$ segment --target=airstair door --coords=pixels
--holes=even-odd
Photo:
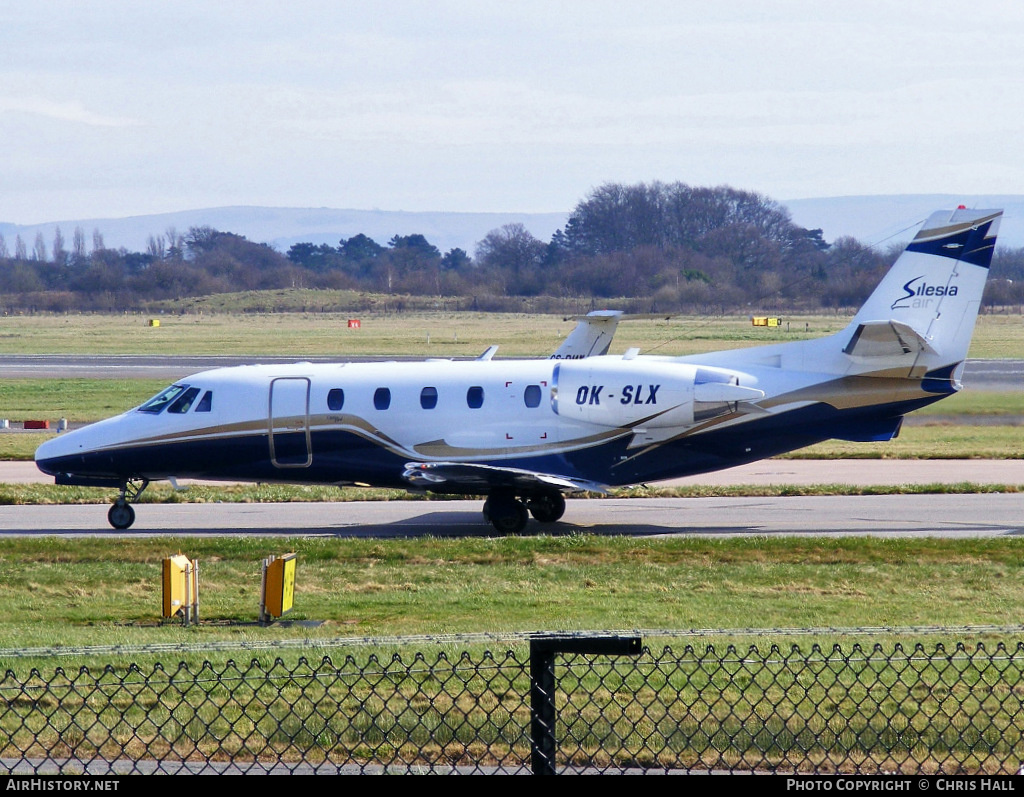
[[[283,377],[272,380],[270,387],[269,412],[269,444],[271,463],[278,468],[304,468],[312,465],[312,459],[309,417],[310,379],[303,377]]]

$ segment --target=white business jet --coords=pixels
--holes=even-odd
[[[107,517],[114,528],[128,529],[135,517],[131,503],[152,480],[183,478],[238,481],[375,486],[485,496],[484,515],[500,533],[522,533],[530,515],[543,524],[559,520],[565,510],[564,495],[709,472],[765,458],[828,439],[875,441],[895,438],[905,414],[957,392],[991,260],[1001,211],[960,209],[932,214],[845,330],[826,338],[680,357],[605,354],[620,313],[602,311],[588,317],[550,359],[495,360],[493,347],[477,360],[240,366],[206,371],[172,385],[137,408],[41,444],[35,456],[38,467],[60,484],[116,487],[120,492]]]

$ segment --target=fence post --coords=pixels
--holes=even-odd
[[[597,637],[536,636],[530,640],[531,709],[531,768],[534,775],[554,775],[557,746],[555,693],[556,689],[555,668],[555,655],[570,653],[590,655],[639,655],[641,651],[641,637],[623,637],[617,636]]]

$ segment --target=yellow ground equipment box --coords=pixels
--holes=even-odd
[[[172,618],[177,614],[181,613],[185,626],[198,621],[198,563],[180,554],[163,559],[163,576],[162,580],[163,594],[163,617]]]
[[[279,557],[270,556],[263,562],[263,592],[261,601],[260,622],[268,622],[283,615],[293,608],[296,562],[296,553],[290,553]]]
[[[779,327],[782,325],[782,317],[751,317],[753,327],[754,326]]]

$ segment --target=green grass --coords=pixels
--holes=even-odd
[[[377,356],[410,355],[429,357],[474,356],[493,344],[500,344],[499,356],[544,356],[554,351],[575,324],[574,320],[552,315],[426,311],[397,313],[222,313],[147,316],[142,314],[126,315],[11,316],[0,318],[0,353],[41,354],[216,354],[318,356],[370,355]],[[818,337],[842,330],[849,321],[850,315],[788,315],[782,328],[752,327],[748,314],[710,317],[679,316],[668,320],[639,320],[620,323],[611,351],[618,354],[637,346],[644,353],[678,355]],[[984,358],[1019,357],[1024,348],[1024,323],[1019,315],[990,315],[979,318],[969,356]],[[348,329],[347,320],[355,315],[361,319],[361,329]],[[160,318],[160,327],[147,326],[152,317]]]
[[[0,627],[0,648],[254,639],[271,640],[296,636],[287,626],[254,627],[259,600],[260,562],[267,555],[294,551],[298,557],[295,607],[288,620],[321,620],[322,626],[301,631],[310,639],[355,636],[549,630],[850,627],[989,624],[1018,624],[1024,611],[1024,551],[1016,540],[914,540],[767,538],[718,540],[671,538],[657,540],[576,536],[445,540],[271,539],[242,535],[220,539],[102,539],[34,538],[0,539],[0,559],[6,574],[0,585],[5,617]],[[190,629],[160,624],[160,560],[179,551],[200,561],[202,626]]]
[[[50,420],[54,425],[58,418],[65,418],[70,422],[93,422],[119,413],[138,405],[168,385],[165,380],[143,379],[92,379],[55,377],[51,378],[24,378],[0,380],[0,416],[15,421],[30,419]]]
[[[246,484],[206,485],[191,485],[177,491],[166,483],[155,483],[135,503],[291,503],[412,500],[436,501],[480,500],[479,496],[449,496],[411,493],[396,489],[347,487],[342,489],[331,485]],[[897,485],[854,485],[825,482],[811,485],[747,485],[641,486],[611,490],[610,497],[629,498],[673,497],[677,498],[755,496],[767,497],[848,495],[1014,493],[1024,490],[1024,474],[1020,484],[979,484],[967,482]],[[0,483],[0,505],[39,505],[110,504],[117,493],[113,489],[61,486],[45,483],[12,484]],[[586,496],[598,500],[605,496],[593,494]]]
[[[1024,385],[1021,390],[999,391],[980,391],[967,389],[914,412],[911,417],[920,418],[937,415],[958,416],[973,418],[1002,415],[1020,417],[1024,417]]]
[[[990,425],[976,426],[951,423],[925,426],[905,426],[897,439],[875,443],[852,442],[831,440],[787,454],[784,458],[801,459],[1024,459],[1024,425]]]
[[[122,759],[237,754],[246,761],[267,738],[266,754],[292,760],[303,751],[366,760],[400,751],[399,761],[449,761],[441,745],[450,737],[455,764],[520,743],[508,730],[528,725],[524,642],[335,648],[327,641],[341,637],[528,631],[651,630],[642,640],[663,667],[561,669],[560,721],[578,729],[573,737],[602,761],[600,738],[615,738],[618,753],[637,751],[632,764],[659,766],[652,753],[665,738],[667,764],[833,769],[830,760],[874,770],[934,766],[936,761],[962,762],[965,771],[1000,771],[1019,742],[1019,670],[999,649],[1021,635],[979,633],[967,642],[993,652],[965,663],[956,631],[917,632],[909,639],[869,632],[880,627],[988,625],[1018,627],[1024,604],[1024,552],[1016,540],[750,538],[722,540],[674,538],[638,539],[580,536],[447,540],[269,539],[249,535],[216,539],[0,539],[1,648],[149,645],[155,653],[79,653],[58,658],[0,656],[10,697],[0,734],[10,758],[56,750],[64,757],[107,755]],[[199,561],[202,623],[189,628],[159,621],[161,559],[180,550]],[[291,551],[297,554],[295,608],[286,622],[256,626],[261,558]],[[656,630],[775,628],[761,637],[742,631],[677,639],[657,635]],[[784,629],[865,628],[862,633],[789,636]],[[449,737],[440,724],[423,727],[442,711],[461,719]],[[254,651],[212,649],[224,641],[268,646]],[[331,689],[340,672],[355,673],[362,666],[370,676],[344,679],[345,689]],[[239,674],[276,672],[242,687]],[[503,651],[518,647],[515,660],[499,669]],[[941,643],[950,654],[920,662]],[[271,646],[304,637],[305,648]],[[324,734],[325,748],[311,743],[310,732]],[[503,698],[518,717],[509,725]],[[308,670],[322,665],[323,685]],[[251,741],[237,749],[237,733]],[[89,691],[100,680],[103,697]]]

